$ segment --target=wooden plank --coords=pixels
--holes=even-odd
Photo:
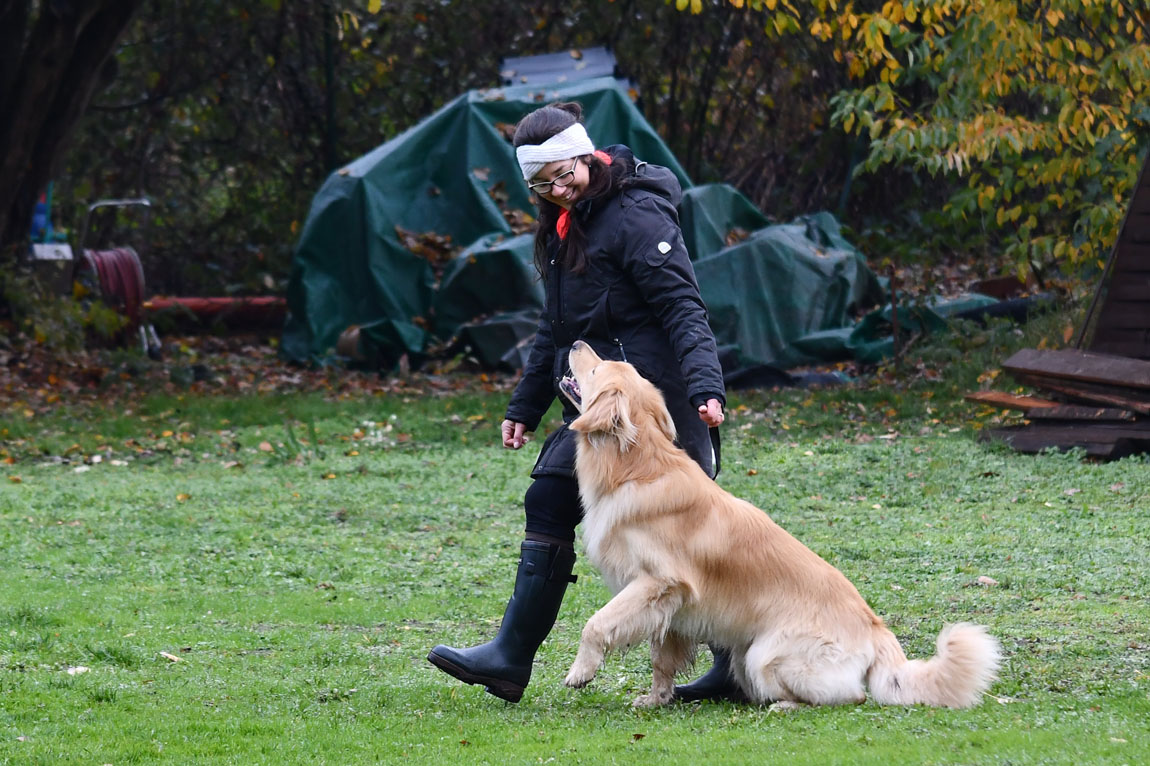
[[[1141,258],[1125,257],[1119,252],[1113,267],[1111,280],[1128,278],[1135,279],[1147,279],[1150,275],[1150,260]]]
[[[1126,424],[1058,423],[1047,423],[1033,422],[1028,425],[1003,427],[991,430],[1005,434],[1025,434],[1028,440],[1083,444],[1114,444],[1120,441],[1126,441],[1133,445],[1144,449],[1150,447],[1150,427]]]
[[[1135,214],[1131,213],[1127,218],[1120,236],[1120,242],[1130,242],[1145,243],[1150,242],[1150,214]]]
[[[970,401],[986,404],[1004,409],[1019,410],[1025,412],[1038,409],[1055,407],[1059,406],[1057,402],[1032,396],[1014,395],[999,391],[981,391],[964,394],[964,399]]]
[[[1107,289],[1112,286],[1115,286],[1114,280],[1121,280],[1130,279],[1142,282],[1150,278],[1150,261],[1139,259],[1129,259],[1117,258],[1112,271],[1111,282]]]
[[[1095,384],[1051,378],[1020,373],[1011,373],[1021,383],[1068,396],[1084,401],[1114,406],[1150,415],[1150,399],[1131,396],[1129,389],[1115,389]]]
[[[1093,442],[1078,439],[1064,434],[1042,433],[1024,427],[1020,429],[994,429],[979,435],[983,442],[1002,441],[1018,452],[1033,454],[1052,448],[1065,451],[1075,448],[1083,448],[1089,457],[1115,459],[1147,451],[1147,445],[1140,446],[1131,440],[1121,439],[1114,441]]]
[[[1150,303],[1150,274],[1124,275],[1119,279],[1112,279],[1106,288],[1106,302],[1114,300]]]
[[[1041,376],[1104,384],[1150,391],[1150,362],[1140,360],[1069,349],[1050,350],[1022,349],[1003,362],[1003,368],[1012,373],[1036,374]]]
[[[1080,421],[1103,422],[1138,422],[1138,415],[1129,410],[1120,408],[1054,404],[1056,406],[1036,408],[1026,414],[1030,420],[1052,421]],[[1146,421],[1149,426],[1150,421]]]
[[[1012,298],[1034,287],[1034,280],[1022,281],[1015,275],[988,278],[976,281],[970,286],[972,291],[1001,300]],[[1150,253],[1150,246],[1144,248]],[[1133,245],[1130,247],[1144,247],[1139,245]]]
[[[1150,271],[1150,243],[1123,242],[1119,244],[1117,253],[1115,257],[1114,273],[1141,272]]]
[[[1146,330],[1150,335],[1150,302],[1140,302],[1113,300],[1108,300],[1103,307],[1099,314],[1098,324],[1095,331],[1096,337],[1101,327]]]
[[[1129,439],[1150,442],[1150,422],[1144,421],[1135,423],[1055,422],[1032,421],[1028,428],[1037,433],[1054,433],[1067,435],[1082,441],[1097,442],[1112,442],[1118,439]]]
[[[1126,341],[1114,338],[1114,332],[1108,337],[1103,339],[1097,343],[1092,343],[1091,350],[1103,353],[1150,361],[1150,339],[1135,341]]]
[[[1137,189],[1131,202],[1128,209],[1130,216],[1150,214],[1150,187],[1143,186]]]

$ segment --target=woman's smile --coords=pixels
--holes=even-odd
[[[570,209],[577,201],[589,182],[589,173],[587,163],[578,159],[557,160],[546,165],[536,174],[532,185],[551,182],[546,193],[539,192],[541,197],[565,209]]]

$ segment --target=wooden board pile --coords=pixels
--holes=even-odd
[[[1030,396],[1012,396],[998,392],[969,393],[968,399],[1024,412],[1029,423],[989,430],[980,435],[983,440],[1002,440],[1019,452],[1034,453],[1050,448],[1065,450],[1082,447],[1089,456],[1110,459],[1150,451],[1150,361],[1072,349],[1052,350],[1023,349],[1003,362],[1003,369],[1019,382],[1039,390],[1050,397]]]
[[[982,433],[983,440],[1002,439],[1017,451],[1033,453],[1050,448],[1065,450],[1077,447],[1098,458],[1117,458],[1150,450],[1150,154],[1147,155],[1118,237],[1112,250],[1073,349],[1053,350],[1025,349],[1008,358],[1002,367],[1021,383],[1031,386],[1052,397],[1014,397],[998,392],[971,393],[965,398],[1025,412],[1027,425],[995,429]]]

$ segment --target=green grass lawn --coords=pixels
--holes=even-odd
[[[0,479],[0,764],[492,764],[577,763],[1140,764],[1150,762],[1150,569],[1150,466],[1144,458],[1093,464],[1076,455],[1023,456],[974,442],[977,408],[957,401],[950,380],[900,390],[879,388],[734,394],[724,436],[723,487],[752,501],[848,576],[915,657],[928,655],[943,624],[966,619],[986,624],[1005,648],[1002,677],[979,707],[965,711],[864,706],[779,713],[753,706],[703,703],[637,712],[629,704],[650,683],[646,647],[610,659],[588,690],[572,691],[561,686],[584,622],[609,595],[584,558],[522,703],[512,706],[436,671],[424,658],[435,643],[466,645],[492,636],[509,593],[522,529],[521,499],[537,447],[514,453],[494,446],[506,393],[399,394],[349,401],[315,394],[273,397],[146,396],[105,408],[67,409],[31,421],[17,414],[3,421],[10,459]]]

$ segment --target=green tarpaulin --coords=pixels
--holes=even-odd
[[[792,347],[809,361],[835,359],[853,359],[866,363],[875,363],[894,355],[893,321],[894,309],[889,304],[867,314],[852,326],[816,331],[795,340]],[[921,302],[903,302],[898,308],[898,324],[902,333],[932,333],[946,330],[951,317],[962,312],[983,308],[999,302],[994,298],[976,293],[971,293],[951,299],[932,298]]]
[[[685,190],[679,209],[680,221],[684,236],[684,241],[693,260],[702,259],[715,253],[769,224],[768,219],[752,202],[733,187],[725,184],[711,184],[698,186]]]
[[[506,206],[533,211],[510,144],[501,130],[541,105],[558,100],[576,100],[584,105],[586,128],[595,145],[628,144],[640,159],[672,168],[685,188],[691,185],[680,165],[614,78],[598,78],[558,88],[514,87],[471,92],[460,96],[417,125],[331,175],[314,198],[296,249],[287,298],[289,314],[281,347],[288,358],[299,361],[314,360],[331,354],[341,333],[351,326],[373,326],[380,338],[403,344],[393,352],[422,352],[428,340],[427,319],[434,299],[435,275],[428,261],[403,247],[395,226],[417,233],[432,232],[449,236],[460,247],[492,233],[512,234],[495,196],[506,195]]]
[[[775,226],[735,188],[721,184],[692,186],[678,162],[634,106],[626,90],[613,78],[600,78],[557,88],[517,87],[471,92],[459,97],[416,126],[331,175],[315,197],[296,250],[288,296],[289,316],[282,339],[285,356],[298,361],[331,359],[341,333],[358,327],[356,358],[370,366],[389,367],[404,353],[416,358],[451,339],[485,366],[522,367],[544,296],[532,263],[533,235],[514,235],[507,217],[534,213],[506,134],[512,124],[539,105],[560,99],[582,102],[588,131],[596,145],[628,144],[638,158],[672,168],[685,188],[679,217],[718,342],[741,369],[770,365],[784,369],[798,364],[887,353],[882,332],[888,330],[877,313],[856,326],[854,316],[883,301],[883,290],[861,254],[845,240],[834,217],[825,212]],[[396,227],[416,235],[432,233],[463,250],[437,273],[429,259],[408,249]]]
[[[463,325],[476,318],[506,311],[529,309],[542,310],[544,301],[543,289],[533,264],[534,234],[523,234],[509,239],[494,234],[480,238],[452,261],[444,271],[439,288],[432,302],[433,326],[438,337],[449,338]]]
[[[866,266],[863,255],[842,238],[837,221],[828,213],[820,213],[790,223],[761,228],[745,240],[697,261],[694,266],[718,344],[735,348],[740,365],[769,364],[783,369],[815,360],[810,354],[794,345],[796,340],[813,332],[853,325],[852,313],[881,302],[884,293],[872,271]]]

